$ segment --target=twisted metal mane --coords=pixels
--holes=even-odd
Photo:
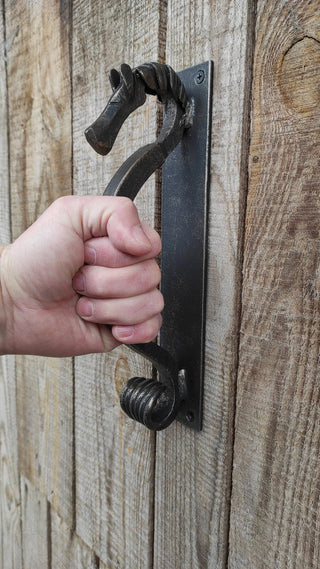
[[[184,85],[179,77],[169,65],[156,63],[151,62],[151,63],[144,64],[133,69],[133,73],[137,73],[144,80],[146,87],[146,93],[156,95],[161,102],[166,103],[169,95],[171,93],[175,101],[181,104],[183,110],[187,110],[188,101]]]

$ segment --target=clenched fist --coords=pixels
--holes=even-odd
[[[141,222],[134,204],[128,198],[112,197],[70,196],[58,199],[13,243],[1,248],[0,267],[0,353],[32,354],[50,356],[70,356],[88,353],[110,351],[120,343],[136,343],[149,341],[156,336],[161,325],[161,312],[163,308],[163,298],[158,288],[160,273],[155,257],[159,254],[161,246],[159,235],[150,227]]]

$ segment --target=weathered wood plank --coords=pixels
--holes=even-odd
[[[71,127],[69,51],[69,2],[41,1],[26,3],[9,0],[6,4],[8,85],[10,144],[11,199],[13,238],[17,237],[46,207],[55,197],[72,192],[71,175]],[[71,523],[72,517],[72,407],[72,360],[54,360],[29,357],[25,358],[18,357],[17,364],[19,439],[19,461],[21,472],[46,494],[56,509]]]
[[[17,439],[15,364],[14,357],[2,355],[0,363],[0,569],[21,569],[20,497],[18,466]],[[3,2],[0,2],[0,43],[1,47],[0,60],[0,244],[5,244],[10,242],[11,235],[10,220],[9,162],[8,158],[7,101],[6,69],[5,60],[6,52],[4,22],[4,9]]]
[[[230,568],[279,569],[318,568],[320,564],[320,516],[319,512],[320,486],[320,405],[319,348],[320,343],[319,280],[319,246],[320,193],[319,188],[320,50],[319,3],[272,0],[258,3],[254,70],[250,170],[244,263],[243,308],[238,384],[230,549]]]
[[[21,475],[21,515],[22,537],[23,569],[51,569],[50,561],[51,557],[50,538],[50,506],[45,496],[35,489],[33,485]]]
[[[51,532],[51,562],[50,569],[102,569],[102,568],[97,557],[65,523],[51,508],[51,522],[50,526]]]
[[[81,540],[58,515],[51,507],[45,496],[26,479],[22,475],[21,480],[21,522],[23,539],[22,543],[23,565],[24,569],[103,569],[103,565],[96,556]],[[8,565],[2,566],[7,569]]]
[[[0,364],[0,569],[21,569],[21,541],[20,518],[20,495],[18,470],[16,404],[15,367],[14,357],[6,356],[2,356]]]
[[[4,10],[3,1],[0,4],[1,15],[0,20],[0,40],[1,44],[0,71],[0,120],[1,124],[0,135],[0,219],[0,243],[1,245],[10,243],[11,237],[10,210],[9,175],[8,135],[8,119],[7,96],[7,87],[6,66],[5,62],[6,54],[5,31],[4,26]]]
[[[90,356],[76,359],[76,399],[75,403],[76,421],[76,530],[82,538],[109,567],[147,568],[152,566],[153,530],[154,454],[154,435],[125,417],[119,409],[119,394],[122,384],[133,375],[150,374],[150,368],[126,348],[119,348],[108,356]],[[143,144],[155,138],[157,113],[155,101],[145,105],[127,120],[109,157],[104,158],[95,154],[83,137],[84,129],[94,120],[104,107],[111,93],[107,77],[108,71],[124,62],[134,66],[147,61],[162,60],[164,3],[157,0],[108,2],[93,0],[78,1],[74,6],[73,31],[74,35],[73,72],[74,183],[76,193],[101,194],[110,178],[127,156]],[[151,178],[136,201],[141,217],[153,225],[155,213],[155,178]]]
[[[248,147],[248,124],[251,70],[252,36],[254,16],[250,2],[231,0],[224,2],[204,0],[181,0],[177,2],[172,0],[168,2],[167,61],[177,70],[210,59],[215,61],[214,81],[208,259],[208,281],[205,370],[204,419],[203,433],[196,434],[176,424],[157,436],[156,477],[155,569],[175,569],[180,566],[186,569],[198,569],[208,567],[225,568],[227,555],[234,412],[235,384],[237,360],[243,219],[243,208],[246,186],[246,155]]]

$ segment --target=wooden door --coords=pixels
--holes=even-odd
[[[227,569],[317,569],[320,564],[320,520],[318,509],[320,487],[319,360],[319,138],[320,4],[313,0],[2,0],[0,24],[1,51],[0,70],[0,234],[2,244],[17,237],[55,198],[70,193],[100,195],[111,176],[130,153],[156,136],[162,110],[152,99],[126,121],[111,155],[101,159],[86,143],[82,132],[103,108],[109,96],[108,71],[126,61],[133,67],[147,61],[168,62],[176,71],[208,59],[214,60],[214,70],[208,256],[208,281],[203,432],[197,434],[176,423],[157,435],[128,420],[119,409],[118,394],[128,376],[151,373],[149,365],[125,348],[118,348],[111,354],[62,359],[2,356],[0,373],[0,569]],[[136,201],[141,216],[159,228],[161,177],[157,172],[147,183]]]

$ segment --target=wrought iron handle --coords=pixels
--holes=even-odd
[[[104,195],[125,196],[134,199],[142,186],[154,171],[162,165],[168,156],[180,141],[186,128],[190,127],[192,122],[192,107],[187,98],[184,86],[179,77],[170,66],[157,63],[148,63],[132,69],[126,64],[122,64],[119,72],[113,68],[109,77],[113,92],[107,105],[99,117],[85,132],[86,139],[99,154],[105,155],[111,150],[120,129],[125,120],[135,109],[144,104],[147,94],[157,95],[158,99],[164,104],[164,117],[162,130],[155,142],[142,147],[132,154],[120,167],[107,186]],[[131,418],[137,420],[152,430],[161,430],[169,426],[176,416],[186,388],[186,384],[183,370],[179,370],[177,364],[168,352],[156,344],[155,343],[128,345],[131,349],[142,355],[152,363],[161,375],[161,382],[139,377],[131,378],[124,387],[120,396],[121,407]]]

